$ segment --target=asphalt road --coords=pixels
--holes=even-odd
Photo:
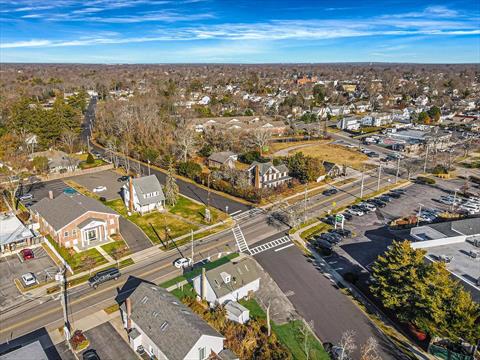
[[[309,321],[313,321],[315,332],[322,341],[338,344],[344,332],[350,330],[354,330],[357,349],[353,357],[359,359],[359,348],[371,337],[375,338],[379,345],[380,354],[382,359],[400,359],[396,354],[393,345],[386,338],[351,300],[338,290],[337,286],[311,263],[296,246],[291,246],[278,251],[270,250],[258,254],[254,257],[270,275],[288,297],[302,317]],[[278,238],[284,235],[281,233],[271,238]]]

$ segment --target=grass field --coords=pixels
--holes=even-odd
[[[176,205],[168,210],[170,213],[178,215],[191,221],[204,224],[207,224],[204,217],[205,211],[205,206],[198,203],[192,201],[182,196],[180,196]],[[226,214],[214,208],[210,208],[211,215],[212,219],[211,223],[214,223],[220,220],[223,220],[227,218]]]
[[[306,360],[307,358],[304,346],[304,338],[301,332],[303,325],[302,321],[296,320],[282,325],[277,325],[272,321],[271,323],[273,332],[275,333],[278,339],[284,346],[288,348],[292,355],[292,358],[296,360]],[[307,347],[309,355],[308,359],[325,360],[330,359],[320,343],[310,331],[307,338]],[[248,309],[250,310],[250,317],[257,319],[266,319],[266,315],[263,310],[253,298],[249,300],[241,300],[240,303]]]
[[[278,151],[290,148],[290,147],[294,147],[302,145],[311,144],[320,144],[325,143],[328,141],[326,140],[305,140],[307,141],[289,142],[275,142],[270,144],[269,147],[269,153],[272,154]]]
[[[63,258],[70,266],[74,272],[89,270],[85,265],[85,261],[86,257],[94,259],[94,265],[91,267],[96,267],[107,263],[107,261],[100,253],[97,249],[93,248],[77,253],[57,244],[51,237],[47,235],[48,240]]]
[[[122,257],[130,254],[130,251],[127,246],[124,240],[122,239],[118,239],[120,240],[113,241],[101,246],[102,249],[111,256],[113,257],[112,254],[118,249],[125,249],[122,254]]]
[[[306,155],[319,158],[325,161],[332,162],[340,165],[344,164],[350,167],[357,169],[361,169],[363,165],[369,158],[365,155],[355,150],[349,149],[345,147],[339,145],[323,143],[324,144],[317,144],[292,151],[292,153],[302,152]]]

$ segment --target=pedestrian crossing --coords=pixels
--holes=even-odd
[[[238,221],[246,219],[251,218],[259,214],[264,212],[264,210],[260,208],[253,208],[253,209],[246,211],[238,213],[237,213],[231,217],[235,220]]]
[[[251,255],[255,255],[267,250],[276,248],[284,244],[291,242],[291,240],[289,236],[284,236],[280,238],[266,243],[255,247],[250,249],[249,250]]]
[[[238,248],[240,252],[244,252],[245,253],[250,252],[248,245],[243,234],[243,233],[238,225],[237,224],[232,230]]]

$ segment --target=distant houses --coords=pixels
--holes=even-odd
[[[165,197],[160,183],[158,179],[155,175],[150,175],[145,177],[135,178],[130,177],[128,183],[122,187],[122,194],[125,205],[129,211],[135,211],[144,214],[156,210],[163,210],[165,207]]]

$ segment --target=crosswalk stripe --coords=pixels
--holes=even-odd
[[[251,255],[255,255],[264,251],[271,249],[276,248],[276,247],[291,241],[291,239],[287,236],[283,236],[282,238],[276,239],[264,244],[254,247],[249,250]],[[288,247],[294,244],[293,243],[288,245],[286,246]],[[274,251],[278,251],[278,248],[277,250]]]

